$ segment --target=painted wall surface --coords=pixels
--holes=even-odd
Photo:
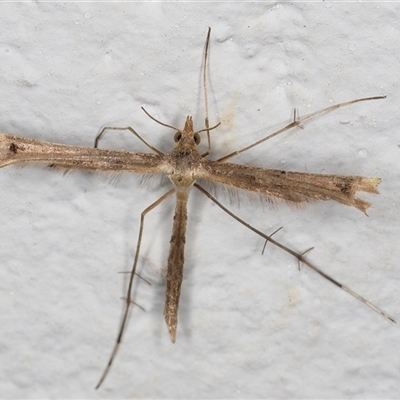
[[[309,122],[237,157],[234,162],[293,171],[382,177],[379,195],[361,195],[373,204],[368,217],[356,210],[330,202],[310,204],[298,210],[279,203],[271,207],[256,200],[222,194],[219,198],[239,216],[267,234],[284,227],[274,238],[300,252],[314,246],[308,256],[316,265],[400,320],[399,214],[400,178],[399,4],[356,2],[204,3],[48,3],[38,2],[0,4],[0,131],[65,144],[91,146],[102,126],[131,126],[162,151],[171,151],[174,132],[153,122],[141,110],[141,105],[162,122],[182,128],[186,115],[193,115],[196,129],[204,128],[201,65],[207,27],[212,27],[209,73],[210,124],[222,123],[212,134],[213,159],[241,148],[290,123],[294,107],[300,117],[342,101],[385,94],[387,99],[348,106]],[[181,298],[177,343],[171,344],[163,319],[164,284],[174,202],[170,199],[147,216],[138,272],[152,284],[137,280],[134,298],[147,312],[134,306],[120,352],[102,389],[94,390],[110,354],[119,326],[128,276],[120,273],[132,265],[141,212],[171,187],[167,180],[144,182],[134,175],[113,176],[81,171],[64,175],[48,169],[29,166],[0,169],[0,398],[394,398],[400,391],[400,329],[304,266],[299,273],[296,259],[269,244],[261,257],[264,240],[238,224],[196,191],[190,200],[185,275]],[[111,132],[102,143],[103,147],[147,152],[135,137],[126,132]]]

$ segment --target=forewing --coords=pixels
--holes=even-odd
[[[267,169],[236,164],[207,161],[203,165],[201,177],[210,181],[258,193],[267,198],[278,198],[294,203],[298,203],[316,200],[333,200],[346,205],[354,207],[365,213],[371,204],[354,196],[358,190],[371,193],[379,193],[377,187],[381,180],[380,178],[375,178],[356,176],[313,174]]]
[[[43,163],[51,166],[60,167],[68,169],[86,169],[115,172],[127,171],[141,173],[164,173],[164,156],[156,154],[138,153],[90,148],[57,144],[38,140],[0,133],[0,168],[11,164],[36,163]]]

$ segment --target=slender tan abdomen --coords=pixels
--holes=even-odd
[[[187,205],[189,190],[187,189],[181,191],[177,187],[176,196],[176,205],[173,224],[172,236],[170,242],[170,249],[168,261],[168,266],[165,308],[164,309],[164,316],[170,335],[171,341],[175,343],[178,319],[177,317],[182,280],[183,280],[184,254],[185,240],[187,221]]]

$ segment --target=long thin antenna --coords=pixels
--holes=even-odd
[[[143,107],[140,108],[146,113],[146,115],[154,121],[161,125],[172,129],[178,131],[180,131],[181,130],[177,128],[168,124],[162,122],[158,120],[149,113],[148,114],[147,110]]]

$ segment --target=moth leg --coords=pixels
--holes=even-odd
[[[261,255],[263,255],[267,244],[268,243],[268,239],[266,239],[262,250]],[[272,237],[274,235],[284,227],[282,226],[276,230],[270,235],[268,236]]]
[[[146,283],[151,286],[151,283],[146,279],[139,274],[135,272],[135,276],[142,280]],[[131,299],[132,304],[138,307],[142,310],[145,311],[144,307],[143,307],[137,303],[132,300]],[[131,271],[122,271],[121,274],[131,274]],[[122,300],[126,300],[123,296],[121,299]]]
[[[132,294],[133,282],[136,273],[136,269],[138,261],[139,256],[142,237],[144,225],[144,219],[146,215],[160,204],[167,198],[172,195],[175,191],[175,189],[171,189],[156,201],[144,210],[141,214],[140,225],[136,248],[136,251],[129,281],[129,283],[125,300],[125,304],[122,321],[118,332],[117,339],[112,351],[110,358],[106,367],[95,389],[99,388],[106,377],[110,369],[122,339],[123,333],[125,329],[127,322],[128,317],[131,304],[133,303],[131,299]]]
[[[386,94],[381,96],[377,96],[365,98],[361,98],[333,105],[324,109],[311,114],[301,119],[297,119],[297,111],[294,115],[294,119],[293,122],[271,134],[265,137],[246,147],[234,152],[230,153],[227,155],[216,160],[220,162],[225,161],[258,145],[294,127],[296,127],[303,123],[323,114],[327,113],[336,109],[360,102],[365,101],[373,100],[382,99],[386,98]]]
[[[203,157],[210,155],[211,149],[210,130],[214,129],[221,124],[219,123],[212,128],[210,128],[209,123],[208,97],[207,82],[207,75],[208,57],[210,40],[211,28],[208,28],[207,36],[205,46],[203,62],[203,74],[202,74],[204,94],[205,112],[205,129],[196,132],[198,133],[203,132],[207,132],[207,151],[201,155]],[[163,122],[162,122],[154,117],[143,107],[141,107],[148,117],[159,124],[166,127],[170,128],[179,132],[180,130],[177,128]]]
[[[203,88],[204,92],[205,114],[205,124],[207,135],[207,142],[208,148],[206,152],[202,154],[202,158],[208,156],[211,152],[211,144],[209,128],[209,118],[208,101],[207,78],[207,72],[208,58],[211,29],[209,26],[208,30],[205,47],[204,53],[203,70]]]
[[[273,239],[272,236],[275,232],[271,235],[267,235],[252,226],[237,216],[224,206],[206,190],[198,184],[193,184],[197,189],[205,195],[230,216],[246,227],[273,244],[295,257],[299,263],[303,263],[323,277],[338,287],[359,300],[378,313],[390,321],[396,323],[395,319],[369,301],[346,286],[337,281],[307,260],[303,255],[312,249],[310,249],[302,253],[298,253],[290,248]]]
[[[151,283],[146,279],[139,274],[137,273],[134,274],[140,279],[147,283],[147,284],[151,286]],[[129,274],[132,272],[130,271],[121,271],[118,273],[125,274]]]
[[[94,148],[98,148],[98,146],[99,142],[104,135],[107,130],[127,130],[131,132],[133,134],[149,148],[156,153],[160,155],[161,155],[165,154],[159,150],[145,141],[132,127],[104,127],[96,137],[95,140],[94,144]]]

